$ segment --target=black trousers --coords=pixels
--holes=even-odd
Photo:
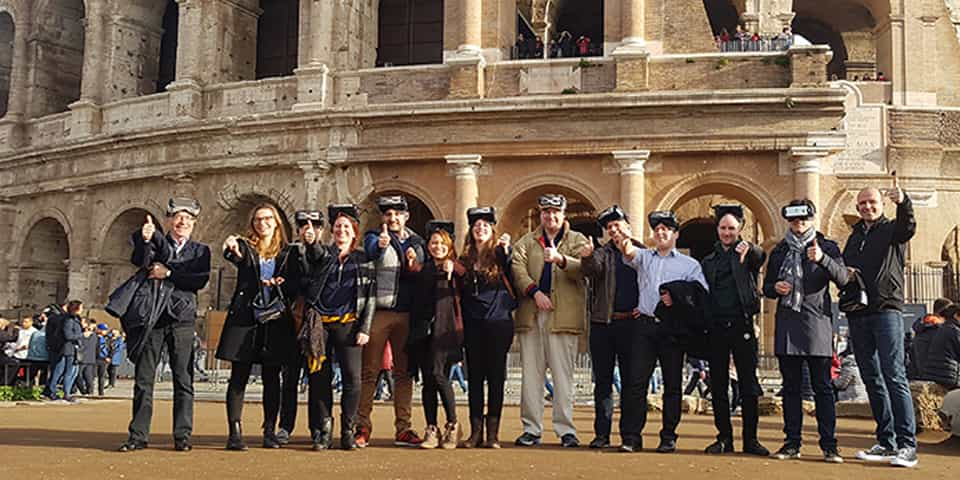
[[[503,405],[507,355],[513,341],[514,331],[513,322],[509,320],[495,321],[488,321],[465,319],[465,341],[469,388],[468,394],[469,406],[469,415],[472,420],[484,417],[484,383],[487,388],[487,408],[486,415],[492,417],[500,417]]]
[[[135,366],[135,378],[132,419],[128,427],[130,440],[141,442],[148,442],[153,408],[153,397],[157,366],[160,360],[161,352],[165,347],[169,354],[169,362],[173,378],[173,436],[175,440],[188,440],[192,434],[194,397],[193,380],[193,349],[194,327],[193,323],[181,324],[164,314],[160,319],[158,324],[144,340],[144,346]]]
[[[756,371],[758,363],[758,343],[753,331],[746,332],[743,328],[731,327],[712,330],[710,337],[710,380],[712,395],[712,403],[715,426],[718,432],[717,440],[732,441],[733,437],[730,415],[736,404],[732,406],[727,392],[730,386],[729,367],[731,355],[736,369],[738,380],[739,397],[742,402],[742,437],[744,441],[757,439],[758,413],[758,399],[762,394],[762,389],[757,378]]]
[[[99,396],[104,396],[105,387],[107,382],[107,374],[108,364],[105,359],[98,359],[96,365],[97,387]]]
[[[0,385],[5,386],[12,386],[15,382],[20,365],[19,359],[3,356],[0,360]]]
[[[426,339],[411,348],[409,354],[420,367],[422,375],[422,389],[421,396],[427,425],[438,426],[438,412],[439,404],[442,403],[446,418],[448,423],[457,421],[455,397],[449,377],[449,372],[454,362],[450,361],[450,355],[446,352],[436,351],[431,344],[431,339]]]
[[[111,388],[115,387],[117,377],[118,365],[111,363],[108,366],[108,370],[109,382],[108,387]]]
[[[96,373],[96,363],[83,363],[78,365],[79,371],[78,380],[75,384],[81,393],[85,395],[89,395],[93,393],[94,385],[94,380]]]
[[[305,368],[305,359],[299,354],[295,362],[282,366],[281,373],[281,402],[279,418],[279,427],[291,434],[295,427],[298,407],[299,389],[301,375]]]
[[[609,438],[611,434],[614,405],[612,395],[615,365],[619,362],[622,385],[625,386],[620,395],[620,405],[621,409],[620,426],[621,436],[629,432],[631,418],[636,414],[635,410],[639,404],[638,389],[629,390],[625,387],[638,381],[634,376],[637,372],[634,367],[632,342],[638,321],[634,319],[622,319],[612,320],[610,324],[591,323],[590,338],[590,349],[594,381],[594,389],[593,393],[595,406],[594,430],[597,437]]]
[[[632,409],[626,421],[627,426],[622,434],[625,440],[640,442],[640,434],[645,426],[647,418],[647,393],[650,379],[659,360],[663,381],[663,404],[662,427],[660,433],[661,441],[677,439],[676,429],[681,419],[681,409],[684,353],[676,338],[659,334],[649,320],[641,319],[634,337],[633,347],[635,352],[633,363],[627,370],[630,374],[629,380],[624,377],[623,390],[628,397],[639,401],[626,401],[625,405],[631,403],[637,405],[636,416]]]
[[[816,416],[820,438],[819,443],[821,449],[836,448],[837,440],[835,436],[836,424],[836,409],[831,381],[831,358],[811,356],[778,356],[783,385],[782,393],[783,403],[785,443],[798,447],[802,444],[802,425],[804,413],[802,409],[803,365],[809,366],[811,384],[815,393]]]
[[[360,397],[360,387],[362,356],[362,347],[357,345],[353,323],[328,323],[323,325],[327,333],[327,356],[320,371],[309,374],[308,419],[311,432],[321,430],[324,419],[332,416],[333,408],[333,366],[332,355],[337,357],[341,370],[343,386],[341,397],[341,431],[351,429],[356,420]]]
[[[263,365],[261,369],[261,376],[263,384],[262,402],[264,418],[262,428],[272,430],[276,428],[280,407],[280,377],[281,365]],[[232,362],[231,373],[226,394],[226,401],[227,419],[230,424],[241,421],[245,391],[254,363]]]

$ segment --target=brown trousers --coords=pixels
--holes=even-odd
[[[409,312],[377,311],[372,323],[369,343],[363,348],[361,375],[361,389],[358,416],[358,426],[365,427],[373,431],[370,418],[377,386],[378,376],[383,363],[383,356],[386,343],[390,342],[393,358],[393,374],[395,381],[395,388],[392,399],[395,413],[395,430],[398,434],[411,428],[411,420],[413,385],[408,369],[408,359],[406,351],[406,345],[409,328]]]

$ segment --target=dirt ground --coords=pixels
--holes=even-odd
[[[184,453],[172,451],[170,402],[160,400],[155,407],[154,430],[149,450],[123,454],[114,451],[125,438],[131,403],[127,401],[106,400],[75,405],[44,404],[0,407],[0,480],[36,479],[175,479],[179,480],[228,478],[285,479],[324,478],[328,473],[344,479],[449,479],[472,478],[499,479],[552,478],[591,479],[650,478],[770,479],[801,480],[845,478],[896,479],[953,479],[960,464],[960,443],[942,434],[921,434],[920,463],[916,469],[906,470],[865,464],[851,459],[855,450],[871,446],[873,425],[870,421],[841,419],[838,426],[841,450],[848,462],[843,465],[826,465],[820,459],[814,418],[806,417],[804,459],[790,462],[736,455],[717,457],[703,455],[702,450],[715,434],[710,416],[685,415],[679,429],[679,451],[668,456],[647,451],[635,454],[561,449],[553,432],[545,436],[546,446],[529,449],[512,447],[512,441],[520,432],[519,409],[507,407],[501,437],[506,448],[499,450],[413,450],[392,447],[392,407],[378,404],[374,414],[375,435],[372,447],[354,452],[334,451],[312,452],[306,430],[306,409],[302,404],[292,445],[278,451],[259,448],[260,405],[247,404],[244,415],[249,452],[228,452],[223,449],[227,429],[223,403],[201,402],[195,406],[194,452]],[[774,451],[782,440],[780,417],[761,418],[761,441]],[[581,441],[585,444],[592,438],[592,408],[578,408],[575,415]],[[656,447],[659,416],[651,414],[643,444],[649,449]],[[415,424],[422,433],[423,411],[415,407]],[[466,419],[467,409],[461,405],[457,412]],[[550,410],[546,412],[548,430]]]

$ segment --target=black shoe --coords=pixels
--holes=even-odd
[[[799,459],[801,456],[799,449],[799,447],[793,445],[785,444],[774,454],[774,458],[781,459],[779,460]]]
[[[706,446],[705,453],[708,454],[716,454],[733,453],[735,449],[731,440],[716,440],[716,441],[707,447]]]
[[[596,436],[589,444],[589,449],[598,449],[609,448],[611,445],[609,437],[605,436]]]
[[[769,457],[770,453],[768,449],[761,444],[758,440],[754,439],[744,441],[743,448],[743,453],[745,454],[765,457]]]
[[[824,461],[828,463],[841,464],[845,462],[836,447],[831,447],[823,450]]]
[[[181,439],[179,440],[175,440],[174,447],[175,451],[182,452],[188,452],[192,450],[192,445],[188,439]]]
[[[354,433],[355,427],[355,419],[341,414],[341,429],[340,446],[342,450],[356,450],[360,447],[357,444],[356,437]],[[324,418],[323,427],[328,433],[328,448],[332,448],[333,438],[333,418]]]
[[[290,432],[283,428],[277,430],[275,435],[277,442],[281,445],[285,445],[289,444],[290,440]]]
[[[515,444],[517,446],[525,447],[538,446],[542,443],[541,437],[537,435],[532,434],[528,432],[524,432],[521,436],[516,439]]]
[[[642,442],[636,441],[626,441],[619,447],[619,451],[625,453],[633,453],[642,451]]]
[[[281,444],[272,428],[269,428],[264,430],[263,442],[262,443],[263,448],[270,449],[277,449],[281,448]]]
[[[569,433],[561,436],[561,447],[568,448],[577,448],[581,445],[575,434]]]
[[[656,449],[656,453],[672,453],[676,451],[677,445],[675,440],[661,440],[660,443]]]
[[[241,423],[237,421],[229,423],[229,435],[225,449],[232,451],[247,451],[248,449],[243,440]]]
[[[146,449],[149,445],[145,442],[141,442],[127,439],[118,449],[119,452],[129,452]]]

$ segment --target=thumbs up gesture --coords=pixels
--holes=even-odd
[[[905,196],[903,191],[899,184],[899,179],[895,175],[893,178],[893,188],[888,190],[887,193],[888,196],[891,201],[898,205],[903,202]]]
[[[545,263],[559,263],[563,261],[563,256],[558,252],[553,240],[551,239],[549,243],[544,248],[543,254]]]
[[[810,261],[817,263],[819,263],[823,257],[823,251],[819,246],[815,237],[812,244],[807,250],[807,256]]]
[[[152,216],[146,214],[146,220],[141,229],[141,233],[144,241],[150,241],[150,240],[156,231],[156,227],[153,222]]]
[[[749,251],[749,245],[746,241],[741,241],[736,245],[735,250],[740,256],[740,263],[743,264],[746,256]]]
[[[390,237],[388,228],[386,222],[382,226],[382,231],[379,236],[378,245],[380,249],[384,249],[388,247],[390,243]]]
[[[594,245],[594,240],[591,235],[588,239],[588,243],[582,247],[579,254],[580,258],[589,258],[593,253],[595,248]]]
[[[415,250],[411,247],[406,250],[405,254],[408,265],[408,267],[412,268],[416,265],[417,261],[417,254]]]

